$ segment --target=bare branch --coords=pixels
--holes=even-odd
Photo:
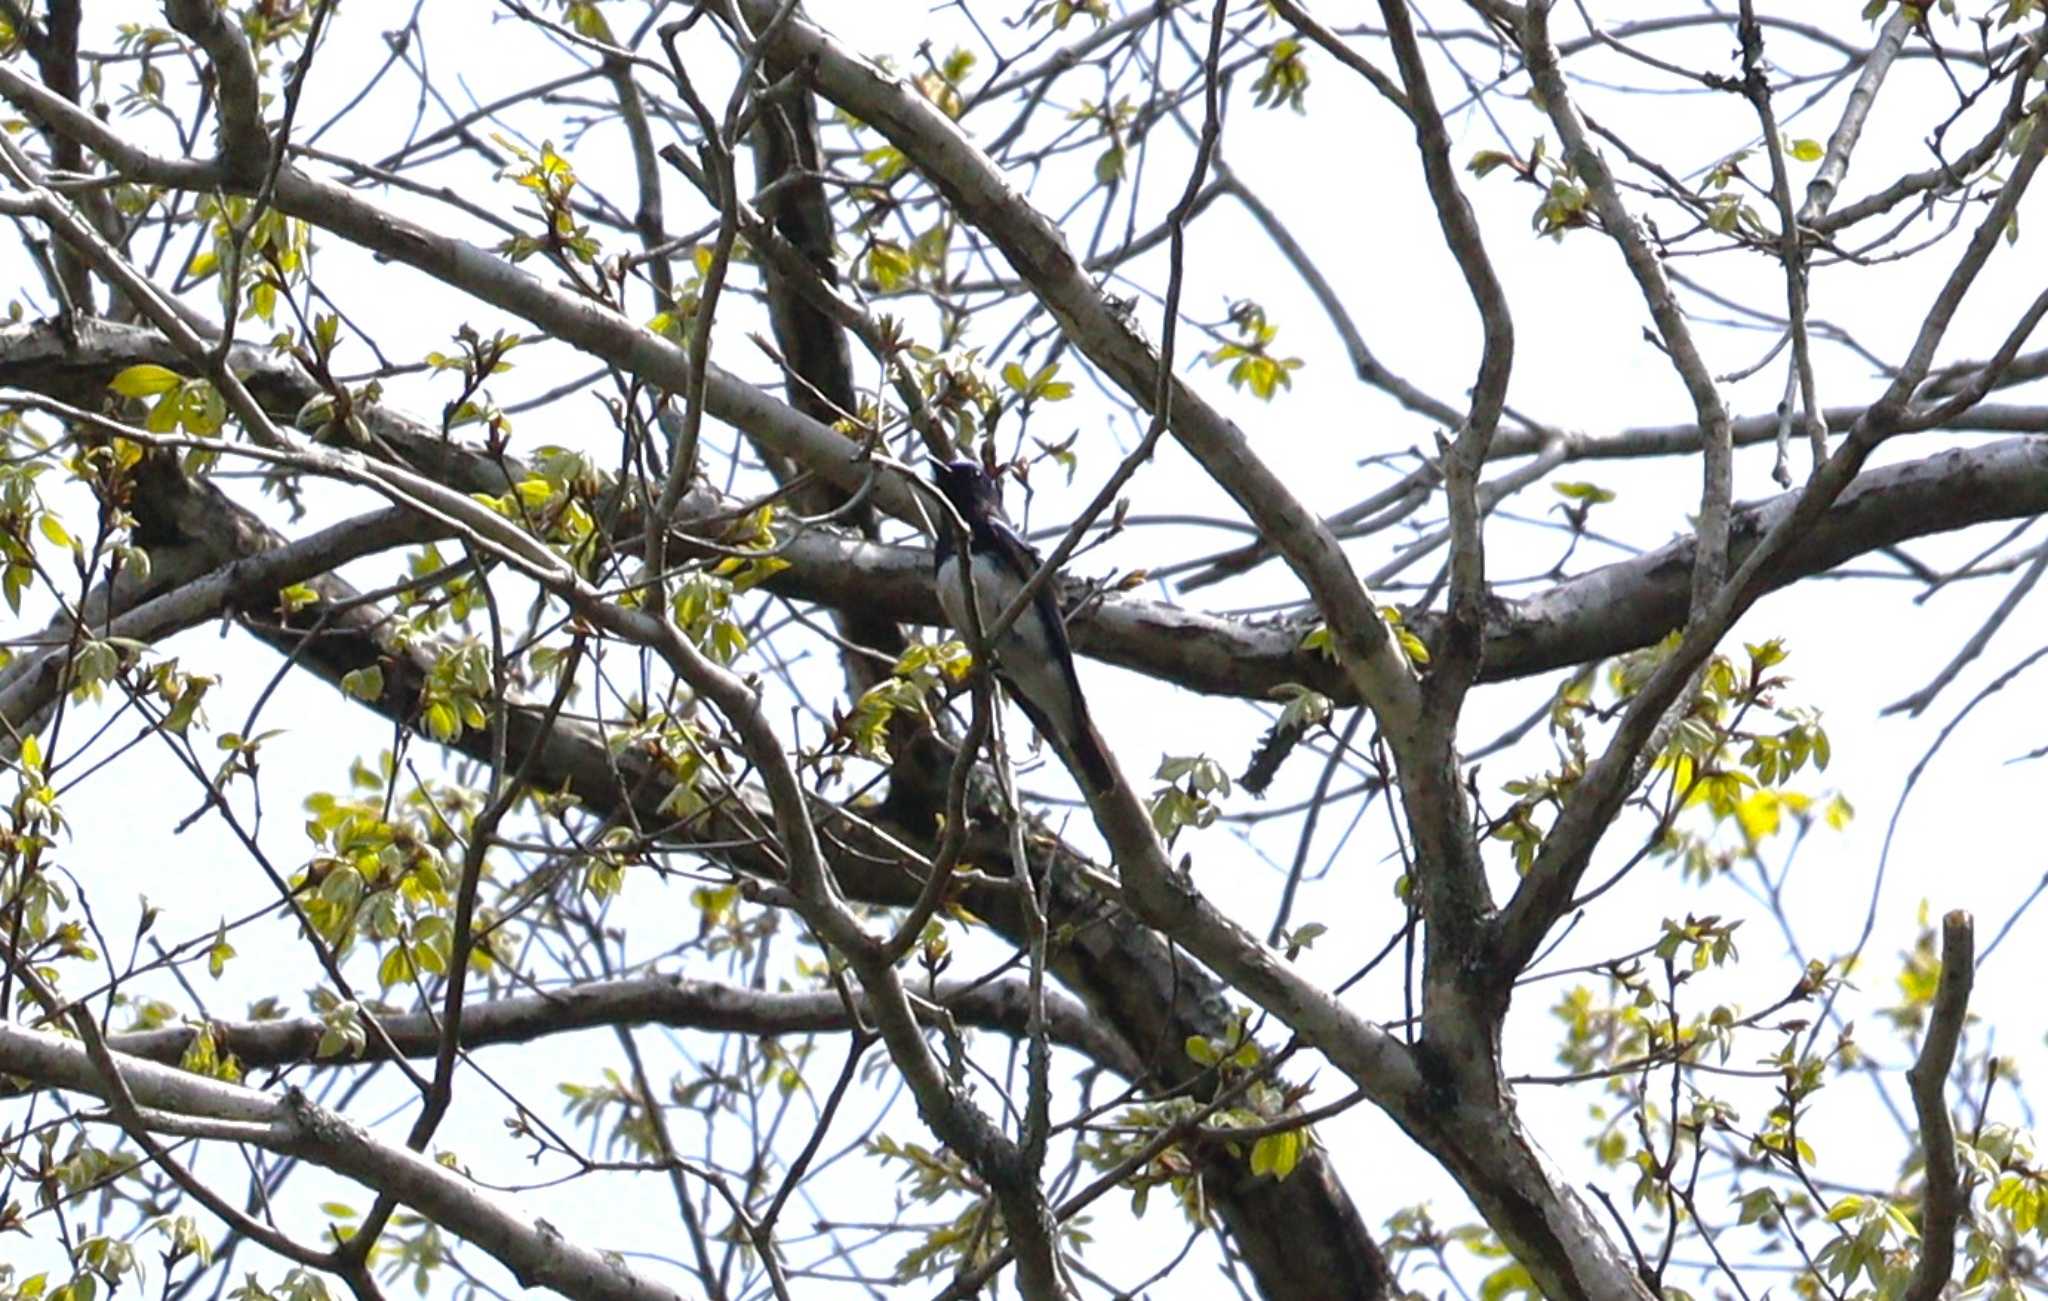
[[[1973,920],[1968,912],[1954,911],[1945,914],[1942,926],[1941,973],[1920,1052],[1908,1072],[1926,1163],[1924,1206],[1920,1228],[1921,1253],[1902,1297],[1909,1301],[1933,1301],[1943,1294],[1952,1279],[1956,1232],[1967,1206],[1967,1194],[1955,1152],[1955,1135],[1945,1091],[1967,1014],[1975,967]]]

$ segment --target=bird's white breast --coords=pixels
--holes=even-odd
[[[1040,626],[1036,608],[1024,610],[993,648],[1000,674],[1018,691],[1065,727],[1077,726],[1076,707],[1056,651]],[[974,584],[976,603],[980,608],[982,630],[985,635],[1022,586],[1022,582],[1002,569],[992,557],[978,556],[974,558]],[[958,554],[941,563],[936,574],[939,599],[946,615],[964,641],[971,638],[965,593],[962,588]]]

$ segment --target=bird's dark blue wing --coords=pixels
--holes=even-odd
[[[1061,611],[1051,585],[1046,585],[993,647],[996,671],[1039,732],[1068,757],[1091,787],[1113,785],[1113,770],[1082,695]],[[971,462],[946,466],[934,476],[968,528],[975,601],[985,633],[1042,563],[1039,553],[1003,520],[993,483]],[[934,553],[940,599],[955,626],[966,633],[967,602],[955,539],[943,538]]]

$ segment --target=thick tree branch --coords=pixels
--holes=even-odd
[[[769,1036],[843,1032],[852,1028],[846,1003],[835,992],[773,993],[678,977],[650,975],[584,983],[542,993],[489,997],[465,1009],[459,1045],[467,1051],[503,1044],[523,1044],[589,1028],[663,1026],[673,1029]],[[196,1034],[213,1033],[221,1052],[232,1052],[247,1069],[306,1064],[335,1066],[382,1060],[382,1044],[367,1042],[357,1056],[320,1058],[315,1052],[326,1027],[316,1018],[240,1022],[223,1021],[109,1035],[109,1046],[123,1054],[175,1066]],[[915,1005],[942,1008],[958,1024],[989,1028],[1017,1038],[1026,1032],[1029,993],[1019,979],[989,982],[947,981]],[[1143,1074],[1143,1066],[1112,1029],[1093,1018],[1081,1004],[1061,994],[1050,993],[1045,1010],[1051,1040],[1129,1079]],[[382,1017],[392,1048],[410,1058],[432,1058],[440,1046],[441,1031],[436,1017],[424,1012]]]
[[[1786,549],[1764,578],[1770,591],[1911,539],[2048,512],[2047,440],[2019,438],[1942,452],[1867,472]],[[1358,702],[1349,682],[1318,653],[1300,649],[1305,621],[1234,619],[1124,594],[1084,603],[1085,589],[1069,583],[1066,604],[1082,608],[1069,628],[1080,653],[1201,693],[1261,699],[1287,682],[1309,686],[1343,705]],[[1694,541],[1685,537],[1646,555],[1570,576],[1532,597],[1496,599],[1487,612],[1482,682],[1517,679],[1651,645],[1683,622]],[[768,581],[771,591],[836,608],[861,606],[900,622],[938,624],[944,620],[931,586],[928,550],[864,542],[816,528],[787,539],[780,554],[792,566]],[[0,382],[80,405],[91,404],[117,371],[140,361],[176,367],[181,357],[162,337],[146,329],[86,321],[74,347],[48,324],[0,328]],[[500,493],[525,472],[519,461],[485,455],[377,403],[357,407],[376,441],[396,448],[414,470],[464,491]],[[321,393],[296,367],[263,349],[236,345],[229,362],[280,422]],[[1797,499],[1789,493],[1735,509],[1731,525],[1731,559],[1736,565]],[[1977,407],[1981,427],[2048,431],[2048,409]],[[708,496],[676,522],[693,533],[700,518],[714,538],[731,505]],[[1682,451],[1696,431],[1676,427],[1640,433]],[[1737,422],[1738,432],[1768,439],[1771,417]],[[1830,410],[1831,427],[1849,428],[1865,408]],[[1436,637],[1435,615],[1420,614],[1413,623],[1427,641]],[[2036,355],[2019,359],[2005,374],[2037,365]],[[1945,381],[1922,392],[1951,394],[1954,385]],[[679,537],[675,554],[693,554]]]

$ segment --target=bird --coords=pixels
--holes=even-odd
[[[1093,790],[1114,786],[1114,769],[1092,720],[1079,682],[1063,618],[1049,583],[991,647],[996,675],[1039,732]],[[932,481],[965,525],[974,596],[984,636],[1042,563],[1041,555],[1010,526],[1002,506],[999,484],[975,461],[933,461]],[[972,635],[957,531],[950,520],[940,520],[934,552],[934,576],[940,603],[950,622],[964,634]]]

